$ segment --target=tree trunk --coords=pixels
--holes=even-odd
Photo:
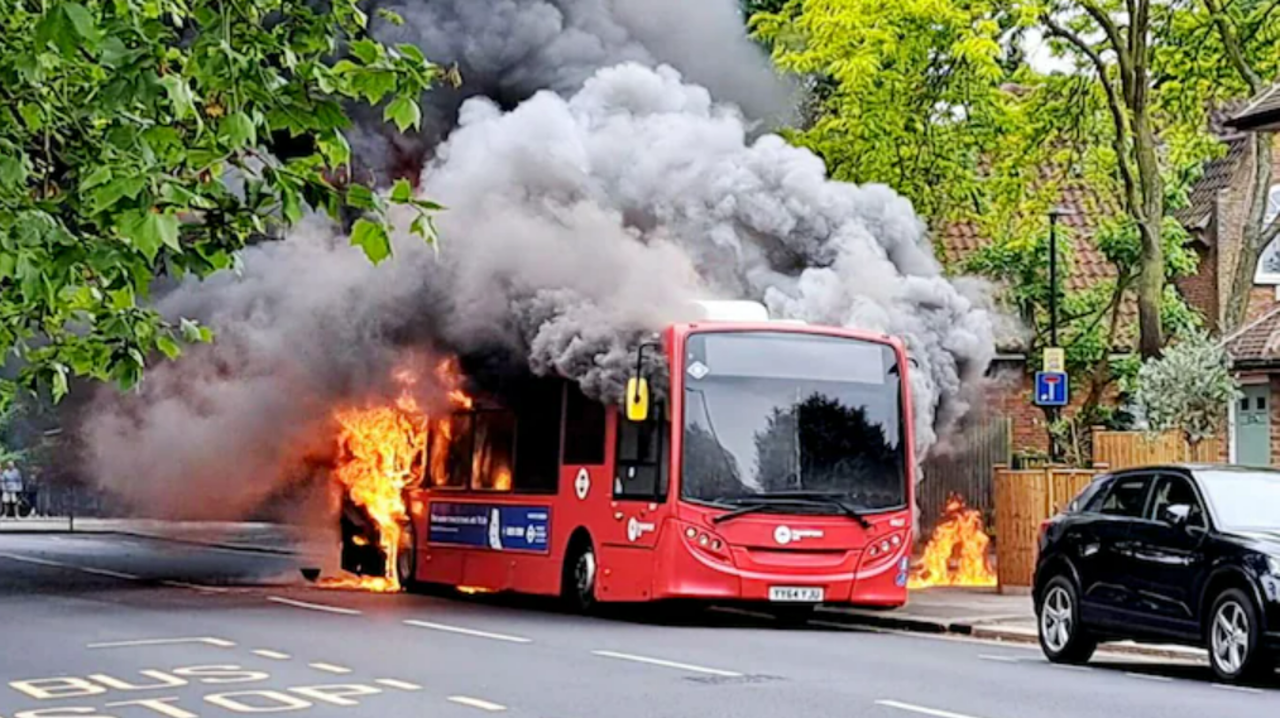
[[[1138,279],[1138,303],[1140,336],[1139,343],[1140,353],[1144,359],[1160,356],[1164,344],[1160,312],[1164,281],[1164,265],[1160,229],[1160,221],[1158,217],[1153,221],[1147,220],[1140,223],[1140,232],[1142,236],[1142,249],[1140,257],[1140,271]]]
[[[1259,261],[1274,233],[1274,227],[1268,228],[1263,226],[1272,178],[1273,145],[1275,140],[1275,133],[1255,133],[1250,140],[1254,164],[1250,187],[1240,248],[1233,271],[1223,330],[1223,334],[1229,333],[1242,325],[1246,320],[1250,295]],[[1219,236],[1220,252],[1224,238]]]

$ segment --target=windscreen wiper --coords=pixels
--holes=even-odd
[[[839,508],[843,514],[854,520],[864,529],[870,529],[872,524],[863,516],[858,507],[843,499],[840,495],[814,491],[788,491],[786,492],[775,492],[768,495],[772,497],[777,497],[787,499],[798,499],[825,503]]]
[[[835,497],[817,494],[809,495],[792,495],[780,496],[776,494],[755,497],[756,503],[749,504],[712,518],[712,523],[717,524],[745,515],[769,510],[789,505],[796,506],[828,505],[838,507],[843,514],[856,521],[865,529],[869,529],[872,525],[853,507]]]
[[[776,507],[776,504],[762,503],[752,503],[735,509],[726,513],[712,518],[711,520],[713,524],[718,524],[747,514],[765,511]]]

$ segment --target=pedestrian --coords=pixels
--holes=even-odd
[[[16,517],[18,513],[18,506],[22,498],[22,493],[24,489],[22,475],[15,462],[10,460],[0,474],[0,516],[7,516]]]

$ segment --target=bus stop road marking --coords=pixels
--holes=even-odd
[[[352,609],[325,605],[300,601],[277,596],[268,596],[267,600],[273,602],[298,608],[344,615],[361,615],[362,611]]]
[[[874,701],[878,705],[903,711],[930,716],[934,718],[974,718],[973,716],[937,709],[886,699]]]
[[[515,643],[531,643],[532,639],[454,626],[410,619],[403,622],[407,625],[444,632]]]
[[[232,641],[224,639],[211,637],[191,637],[187,638],[170,638],[148,639],[92,643],[86,645],[88,649],[100,649],[134,647],[183,644],[188,643],[201,643],[218,647],[233,647],[237,644]]]
[[[465,696],[450,696],[447,700],[451,702],[491,712],[498,712],[506,710],[506,706],[481,699]]]
[[[743,677],[742,673],[655,658],[604,650],[591,651],[597,656],[641,663],[723,677]]]

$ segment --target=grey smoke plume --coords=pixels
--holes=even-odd
[[[720,101],[736,104],[753,120],[769,124],[784,122],[794,114],[795,86],[771,70],[761,51],[745,35],[739,8],[734,0],[647,0],[643,3],[624,0],[381,0],[378,5],[403,17],[403,25],[380,22],[375,31],[386,43],[414,43],[442,66],[457,65],[465,81],[461,89],[438,88],[424,96],[423,129],[403,136],[377,120],[376,110],[361,114],[367,119],[352,132],[351,144],[378,181],[419,171],[431,151],[455,124],[458,108],[468,97],[487,96],[509,109],[543,89],[570,95],[600,68],[632,61],[650,66],[664,63],[679,67],[688,79],[709,89]]]
[[[327,417],[335,404],[391,394],[390,371],[416,352],[500,353],[521,358],[537,373],[565,375],[599,398],[618,398],[636,337],[683,318],[687,300],[702,297],[758,299],[779,316],[880,331],[904,337],[921,366],[912,374],[919,455],[966,410],[966,388],[980,379],[993,355],[992,317],[977,286],[945,279],[932,255],[922,225],[907,202],[887,188],[828,182],[820,159],[769,134],[752,140],[752,126],[736,105],[716,103],[707,88],[687,81],[671,66],[629,62],[600,68],[581,80],[537,79],[549,86],[506,110],[504,102],[476,96],[461,106],[455,127],[422,172],[421,191],[450,208],[437,219],[443,240],[437,252],[408,236],[396,236],[396,261],[374,268],[325,221],[313,217],[283,241],[246,250],[242,274],[186,283],[159,302],[166,314],[202,317],[219,331],[219,342],[152,371],[140,393],[122,397],[103,391],[83,424],[91,471],[107,486],[168,513],[235,516],[271,493],[307,453],[323,453]],[[501,14],[541,6],[600,11],[604,2],[459,2],[415,4],[417,28],[425,28],[432,7]],[[601,17],[623,23],[621,14],[586,15],[574,21],[587,27]],[[722,65],[705,60],[702,71],[714,76]],[[628,36],[597,32],[630,48]],[[458,28],[443,34],[464,45]],[[475,49],[470,65],[491,56]]]

